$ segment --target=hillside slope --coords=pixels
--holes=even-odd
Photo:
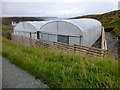
[[[3,44],[2,55],[10,60],[11,63],[15,64],[21,68],[27,71],[33,75],[37,78],[39,78],[42,82],[46,84],[51,88],[116,88],[120,87],[119,85],[118,78],[119,73],[118,72],[118,63],[112,56],[111,58],[111,54],[103,58],[92,57],[87,55],[71,53],[67,53],[63,52],[53,49],[49,49],[41,47],[34,47],[34,48],[31,46],[25,46],[3,38]]]
[[[117,36],[120,36],[120,32],[119,28],[120,24],[120,10],[115,10],[117,11],[114,11],[102,14],[95,15],[91,15],[81,16],[70,18],[73,19],[86,18],[93,18],[98,20],[102,23],[105,28],[105,31],[109,32],[110,31]]]
[[[11,25],[11,21],[17,22],[17,23],[21,21],[43,21],[45,19],[34,17],[6,17],[2,18],[2,24],[5,25]]]

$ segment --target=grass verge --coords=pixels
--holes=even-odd
[[[55,87],[60,88],[58,87],[67,88],[117,88],[119,87],[118,78],[118,62],[109,58],[109,60],[106,58],[97,58],[81,55],[70,53],[69,54],[61,52],[56,50],[41,48],[35,48],[33,47],[20,45],[12,41],[6,40],[8,39],[3,38],[3,42],[2,53],[3,56],[8,58],[9,59],[11,63],[13,63],[17,65],[21,68],[25,70],[26,70],[37,78],[38,78],[48,85],[50,87]]]

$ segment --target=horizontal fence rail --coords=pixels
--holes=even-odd
[[[104,57],[106,54],[106,50],[104,50],[97,48],[84,46],[73,44],[75,45],[71,45],[58,42],[48,41],[40,39],[35,40],[37,39],[31,39],[23,36],[19,36],[15,35],[12,34],[12,40],[13,40],[20,43],[32,46],[38,47],[51,48],[56,49],[67,52],[80,53],[89,55],[97,57]]]

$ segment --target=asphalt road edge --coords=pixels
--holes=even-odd
[[[0,90],[2,89],[2,57],[0,55]]]

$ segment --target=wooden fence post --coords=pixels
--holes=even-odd
[[[76,52],[76,45],[74,43],[74,52]]]
[[[30,36],[29,40],[30,42],[30,46],[32,46],[31,36],[31,32],[30,31]]]

